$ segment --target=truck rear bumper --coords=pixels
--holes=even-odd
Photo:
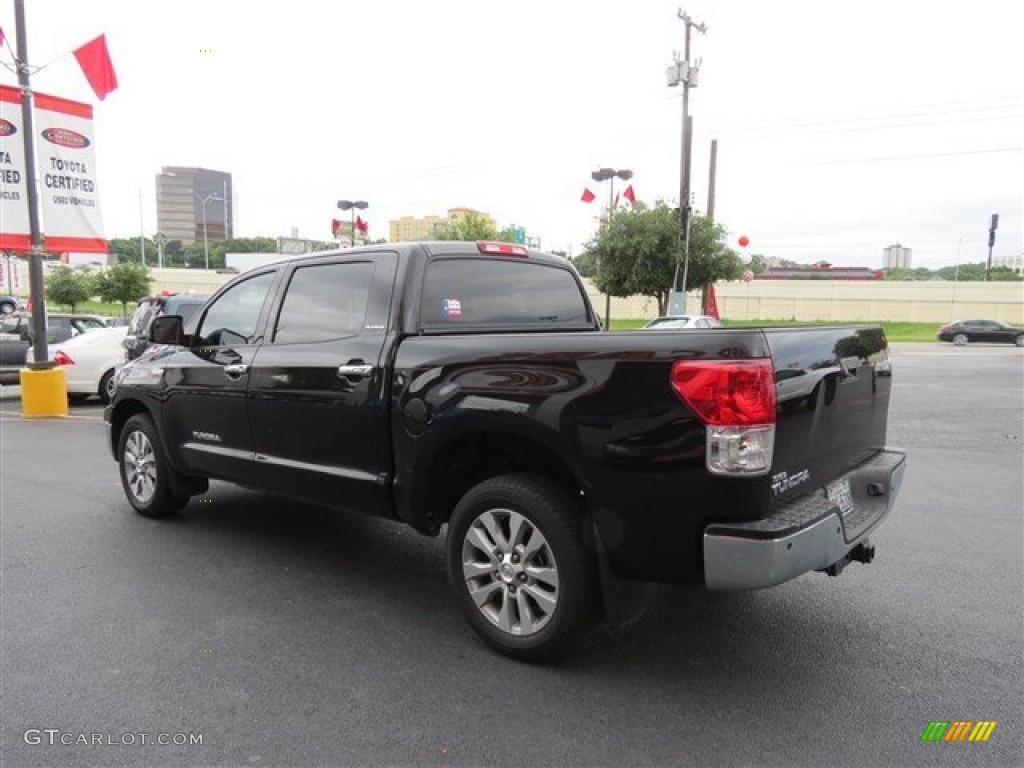
[[[905,466],[905,453],[901,450],[888,448],[855,468],[840,480],[848,480],[854,506],[844,514],[837,504],[827,498],[823,490],[780,506],[767,517],[757,521],[708,525],[703,536],[704,571],[706,587],[721,590],[761,588],[781,583],[813,570],[824,570],[836,564],[843,564],[852,551],[863,552],[869,534],[892,510],[902,482]]]

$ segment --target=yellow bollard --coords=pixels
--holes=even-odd
[[[43,418],[67,416],[69,412],[66,384],[66,371],[62,368],[56,367],[51,369],[37,370],[26,368],[20,370],[19,375],[21,392],[22,418]]]

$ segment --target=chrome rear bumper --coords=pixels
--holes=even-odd
[[[823,489],[789,503],[760,520],[743,523],[712,524],[705,529],[703,543],[705,583],[709,589],[722,590],[747,589],[773,586],[814,570],[823,570],[842,561],[859,546],[866,543],[868,535],[892,510],[902,483],[905,467],[905,453],[901,450],[888,448],[847,473],[854,502],[854,509],[844,516],[836,505],[827,499]]]

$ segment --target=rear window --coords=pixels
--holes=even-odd
[[[590,327],[593,322],[581,288],[569,270],[525,260],[461,259],[438,259],[429,264],[426,271],[421,310],[421,323],[425,328],[454,329],[459,327],[504,326],[520,328],[543,327]]]

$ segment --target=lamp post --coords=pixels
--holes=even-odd
[[[626,182],[634,176],[632,170],[626,169],[614,169],[605,167],[597,170],[591,173],[592,179],[597,182],[610,181],[609,190],[609,200],[607,216],[605,223],[605,227],[610,226],[614,201],[614,179],[618,177]],[[607,291],[605,294],[605,330],[610,330],[610,295]]]
[[[350,211],[351,217],[351,228],[350,232],[351,242],[351,247],[355,248],[355,209],[363,210],[368,208],[368,202],[361,200],[354,201],[346,200],[341,200],[337,202],[337,207],[342,210]]]
[[[207,222],[206,203],[214,201],[222,201],[222,198],[214,194],[209,194],[201,198],[203,217],[204,256],[205,269],[209,270],[209,260],[208,239]]]

